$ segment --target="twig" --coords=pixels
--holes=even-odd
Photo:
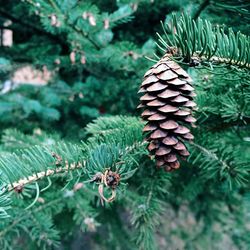
[[[203,2],[199,7],[199,8],[194,15],[193,19],[194,17],[195,21],[200,15],[202,11],[204,11],[205,8],[210,4],[210,0],[204,0]]]
[[[67,163],[65,167],[61,167],[54,169],[48,169],[48,170],[33,174],[33,175],[28,177],[24,179],[19,180],[16,182],[12,183],[7,186],[7,190],[10,191],[20,186],[23,186],[29,184],[45,177],[47,177],[55,174],[56,173],[60,173],[67,172],[70,170],[75,170],[81,168],[83,167],[81,166],[85,165],[85,163],[84,161],[83,165],[79,163],[77,165],[76,163],[68,165]]]

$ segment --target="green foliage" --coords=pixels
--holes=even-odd
[[[116,116],[111,117],[102,117],[87,125],[86,130],[87,133],[92,135],[93,138],[99,142],[106,142],[118,144],[120,145],[131,146],[142,143],[143,137],[141,132],[143,127],[143,122],[136,117]],[[119,137],[116,136],[119,132]]]
[[[0,217],[1,219],[5,219],[9,217],[7,210],[11,209],[10,208],[11,201],[9,195],[5,193],[3,184],[1,187],[0,185],[0,191],[1,189],[0,194]]]
[[[45,172],[49,169],[56,170],[56,166],[63,164],[66,160],[69,164],[77,162],[78,164],[79,153],[81,149],[75,145],[71,144],[61,143],[57,143],[51,147],[41,146],[36,146],[21,150],[11,154],[2,155],[1,164],[2,179],[4,183],[10,184],[17,181],[21,179],[28,178],[34,175],[39,179],[38,173]],[[58,162],[58,157],[60,157],[60,161]]]
[[[190,16],[183,14],[179,20],[177,19],[176,15],[173,15],[172,22],[163,27],[165,32],[164,38],[159,35],[159,43],[168,51],[170,47],[177,48],[178,50],[177,55],[188,62],[190,62],[192,57],[196,56],[202,60],[209,61],[213,61],[217,62],[237,65],[245,67],[249,67],[250,60],[249,53],[250,44],[249,41],[249,37],[240,32],[234,33],[232,29],[225,30],[225,28],[219,26],[213,27],[210,21],[199,19],[196,21],[192,20]]]

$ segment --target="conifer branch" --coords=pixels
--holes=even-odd
[[[80,146],[62,142],[59,142],[52,146],[34,146],[23,149],[11,154],[3,155],[0,160],[0,165],[2,172],[1,180],[7,184],[4,189],[5,191],[20,190],[27,184],[35,183],[39,180],[58,174],[71,172],[80,169],[83,174],[88,178],[88,182],[97,182],[101,185],[104,183],[106,187],[112,188],[115,184],[107,184],[106,180],[110,174],[120,176],[122,181],[131,177],[135,173],[136,168],[131,169],[130,165],[137,163],[132,155],[140,155],[144,153],[144,142],[142,142],[141,128],[142,124],[138,118],[134,117],[126,117],[118,116],[108,118],[104,117],[98,119],[88,126],[88,133],[94,133],[95,137],[90,138],[89,142]],[[29,141],[32,137],[15,132],[15,142]],[[3,141],[9,144],[9,138],[6,134]],[[102,178],[95,178],[99,172]],[[100,145],[100,138],[105,144]],[[99,194],[104,197],[102,189]],[[35,144],[40,142],[34,139]],[[121,136],[117,138],[117,133]],[[116,140],[117,145],[113,144]]]
[[[250,37],[239,32],[235,33],[230,27],[226,32],[224,28],[218,26],[214,27],[212,25],[209,21],[200,19],[200,18],[196,21],[192,20],[187,14],[183,14],[178,21],[176,15],[172,15],[172,23],[168,26],[163,25],[164,33],[164,37],[158,34],[159,38],[158,40],[161,47],[165,47],[166,51],[171,52],[176,59],[192,64],[194,59],[201,63],[206,63],[210,62],[216,64],[220,64],[233,65],[237,67],[250,68]]]
[[[63,173],[67,173],[70,171],[76,170],[82,168],[86,163],[86,162],[75,164],[76,163],[72,163],[69,165],[66,161],[66,166],[53,169],[48,169],[48,170],[37,173],[31,176],[27,176],[25,179],[21,179],[13,183],[7,185],[9,186],[7,187],[8,191],[11,191],[16,189],[16,188],[25,186],[25,185],[33,183],[43,178],[53,176],[51,175]]]
[[[191,144],[207,155],[210,159],[215,160],[221,164],[224,170],[225,169],[230,170],[230,166],[224,161],[217,156],[214,152],[210,151],[209,150],[205,148],[200,145],[197,144],[193,142],[191,142]]]

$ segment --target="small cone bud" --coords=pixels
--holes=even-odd
[[[75,64],[76,60],[76,54],[73,50],[70,54],[70,58],[71,64]]]
[[[104,22],[104,29],[109,29],[109,25],[110,27],[109,23],[109,19],[105,19]]]
[[[133,11],[137,11],[138,7],[138,3],[133,3],[132,5],[132,9]]]
[[[60,65],[61,62],[60,59],[56,58],[58,59],[55,59],[54,63],[57,65]]]
[[[91,26],[96,26],[96,20],[94,16],[92,16],[94,15],[90,13],[89,16],[89,22]]]
[[[58,20],[55,26],[58,27],[62,26],[61,25],[61,22],[59,21]]]
[[[80,60],[81,64],[86,64],[86,59],[85,55],[81,55],[81,59]]]
[[[86,20],[88,17],[88,13],[87,12],[83,12],[82,17],[82,18]]]
[[[51,23],[50,21],[51,26],[56,26],[57,24],[57,16],[54,14],[53,13],[50,17],[51,21]]]

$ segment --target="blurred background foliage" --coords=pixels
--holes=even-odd
[[[210,20],[215,24],[232,26],[237,32],[240,28],[243,33],[248,34],[247,20],[249,15],[247,11],[237,12],[237,5],[245,5],[239,1],[235,8],[228,2],[224,3],[232,7],[220,5],[211,1],[201,10],[202,1],[113,1],[109,2],[101,1],[90,2],[66,1],[54,1],[59,7],[55,9],[49,3],[36,1],[26,2],[14,1],[4,4],[0,9],[2,26],[6,26],[13,31],[13,46],[2,46],[0,54],[2,89],[0,117],[2,128],[13,126],[15,127],[17,122],[22,122],[20,128],[27,132],[38,126],[46,130],[59,129],[64,137],[70,132],[69,126],[80,132],[82,127],[92,119],[104,114],[136,114],[137,96],[136,91],[145,71],[152,63],[144,58],[144,56],[152,56],[156,48],[154,41],[156,32],[161,32],[160,21],[168,22],[171,12],[189,11],[194,15],[201,11],[200,16]],[[91,12],[95,22],[91,25],[87,19],[81,18],[84,12]],[[34,79],[38,73],[30,69],[27,65],[40,70],[40,76]],[[26,85],[27,81],[36,84],[36,86]],[[5,94],[8,88],[12,89],[11,93]],[[41,82],[46,82],[46,86],[41,87]],[[11,84],[6,80],[12,80]],[[104,23],[106,19],[106,29]],[[78,137],[78,133],[73,133]]]

